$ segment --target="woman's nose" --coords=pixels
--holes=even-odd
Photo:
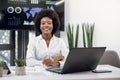
[[[44,26],[48,27],[50,25],[47,23],[46,22]]]
[[[48,27],[49,27],[49,24],[47,23],[43,26]]]

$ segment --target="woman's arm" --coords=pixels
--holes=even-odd
[[[63,40],[61,38],[61,54],[64,58],[63,60],[59,61],[61,65],[62,66],[63,66],[69,53],[69,49]]]
[[[43,62],[44,65],[48,66],[59,67],[61,65],[63,65],[69,52],[69,50],[66,46],[63,40],[60,39],[60,46],[61,44],[60,50],[60,54],[52,60],[48,58],[49,59],[45,59]]]
[[[42,65],[42,61],[36,59],[35,55],[36,56],[35,42],[32,42],[35,40],[30,40],[28,44],[27,49],[26,62],[27,66],[33,66]]]

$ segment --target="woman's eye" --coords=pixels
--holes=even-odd
[[[48,24],[52,24],[52,22],[48,22]]]
[[[46,23],[41,23],[41,25],[44,25]]]
[[[41,22],[41,25],[45,25],[46,24],[51,25],[53,23],[51,22]]]

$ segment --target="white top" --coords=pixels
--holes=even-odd
[[[42,65],[42,60],[46,58],[54,59],[56,57],[61,54],[66,58],[68,54],[69,50],[66,46],[63,40],[62,39],[57,37],[53,35],[53,36],[50,41],[49,47],[47,47],[47,45],[45,41],[42,37],[42,35],[40,35],[36,37],[29,41],[28,46],[26,60],[27,66],[35,66]]]

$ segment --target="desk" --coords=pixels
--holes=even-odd
[[[26,67],[26,75],[22,76],[18,76],[14,74],[14,69],[12,73],[13,74],[7,75],[2,75],[4,76],[0,78],[0,80],[120,80],[120,69],[109,65],[100,65],[96,68],[102,68],[100,67],[108,68],[112,70],[112,72],[108,73],[94,73],[90,71],[82,72],[67,74],[59,74],[43,70],[37,70],[38,68],[35,69],[34,67],[32,68]]]

